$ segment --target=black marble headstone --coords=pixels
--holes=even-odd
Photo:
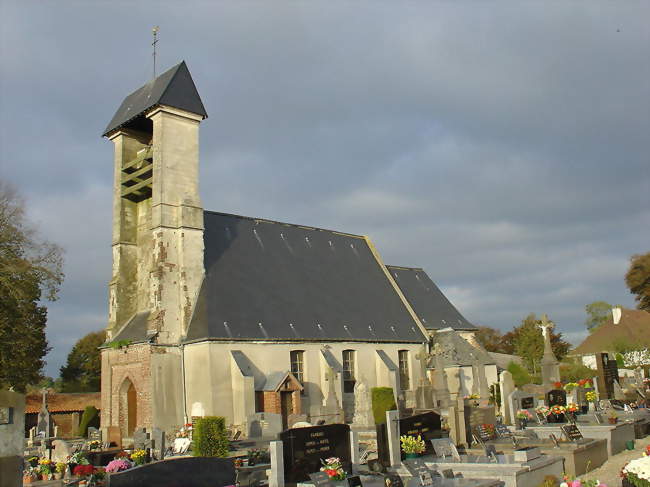
[[[351,473],[350,428],[347,424],[332,424],[312,427],[290,429],[280,433],[279,437],[283,444],[283,450],[285,483],[294,483],[306,481],[311,473],[318,472],[322,466],[321,460],[338,456],[346,473]]]
[[[107,478],[107,487],[113,487],[222,487],[234,485],[236,480],[235,468],[232,459],[211,457],[182,457],[173,459],[164,460],[132,468],[122,472],[110,474]]]
[[[399,419],[399,436],[406,435],[415,437],[420,436],[425,443],[426,447],[425,455],[430,455],[435,454],[429,440],[443,438],[445,435],[441,427],[441,419],[440,415],[434,412],[427,412],[425,413]],[[402,453],[402,460],[404,457],[404,453]]]
[[[546,395],[546,402],[549,408],[558,405],[562,406],[566,406],[567,402],[566,401],[566,392],[562,389],[555,389],[550,391]]]

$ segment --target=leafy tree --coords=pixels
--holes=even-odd
[[[475,334],[475,339],[489,352],[494,352],[501,353],[501,343],[503,336],[501,332],[497,329],[486,326],[479,326]]]
[[[65,366],[61,367],[60,372],[62,384],[62,392],[95,392],[100,390],[101,374],[101,360],[99,348],[104,342],[106,337],[105,331],[92,332],[79,339],[73,347],[67,358]]]
[[[612,306],[608,303],[604,301],[595,301],[585,306],[585,310],[587,314],[587,318],[585,321],[586,328],[591,332],[595,331],[600,326],[606,322],[611,313]]]
[[[638,303],[636,308],[650,312],[650,252],[643,254],[638,254],[631,257],[630,267],[625,277],[626,284],[632,294],[636,295],[635,299]]]
[[[544,351],[544,339],[538,325],[542,322],[537,319],[535,314],[531,313],[527,317],[523,319],[521,325],[515,328],[512,332],[512,341],[515,353],[523,358],[528,370],[534,374],[538,372],[538,368]],[[567,354],[571,346],[570,344],[562,339],[562,334],[551,331],[551,347],[557,359],[562,360]]]
[[[63,278],[62,267],[62,252],[59,247],[41,239],[26,219],[23,201],[11,186],[0,180],[0,387],[13,387],[16,391],[24,392],[27,386],[42,380],[41,371],[44,364],[43,358],[49,350],[45,334],[48,309],[39,302],[43,296],[49,300],[55,300]]]
[[[507,365],[507,369],[511,374],[516,387],[521,387],[526,384],[531,383],[531,377],[527,369],[513,361],[512,361]]]

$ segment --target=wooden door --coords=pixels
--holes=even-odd
[[[287,430],[288,426],[288,416],[293,413],[293,403],[292,396],[293,392],[289,391],[283,391],[279,394],[281,394],[281,412],[283,425],[283,429]]]

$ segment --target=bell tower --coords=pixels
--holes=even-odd
[[[103,133],[114,143],[113,228],[112,246],[113,266],[109,290],[109,317],[106,336],[109,341],[127,326],[146,331],[146,336],[159,344],[177,344],[186,331],[204,274],[203,261],[203,211],[199,193],[198,175],[199,151],[199,124],[207,115],[185,62],[181,62],[126,97]]]

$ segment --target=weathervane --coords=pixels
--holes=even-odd
[[[157,77],[156,76],[156,45],[158,41],[157,36],[158,33],[160,29],[159,26],[155,26],[152,30],[153,34],[153,40],[152,44],[153,48],[153,78]]]

